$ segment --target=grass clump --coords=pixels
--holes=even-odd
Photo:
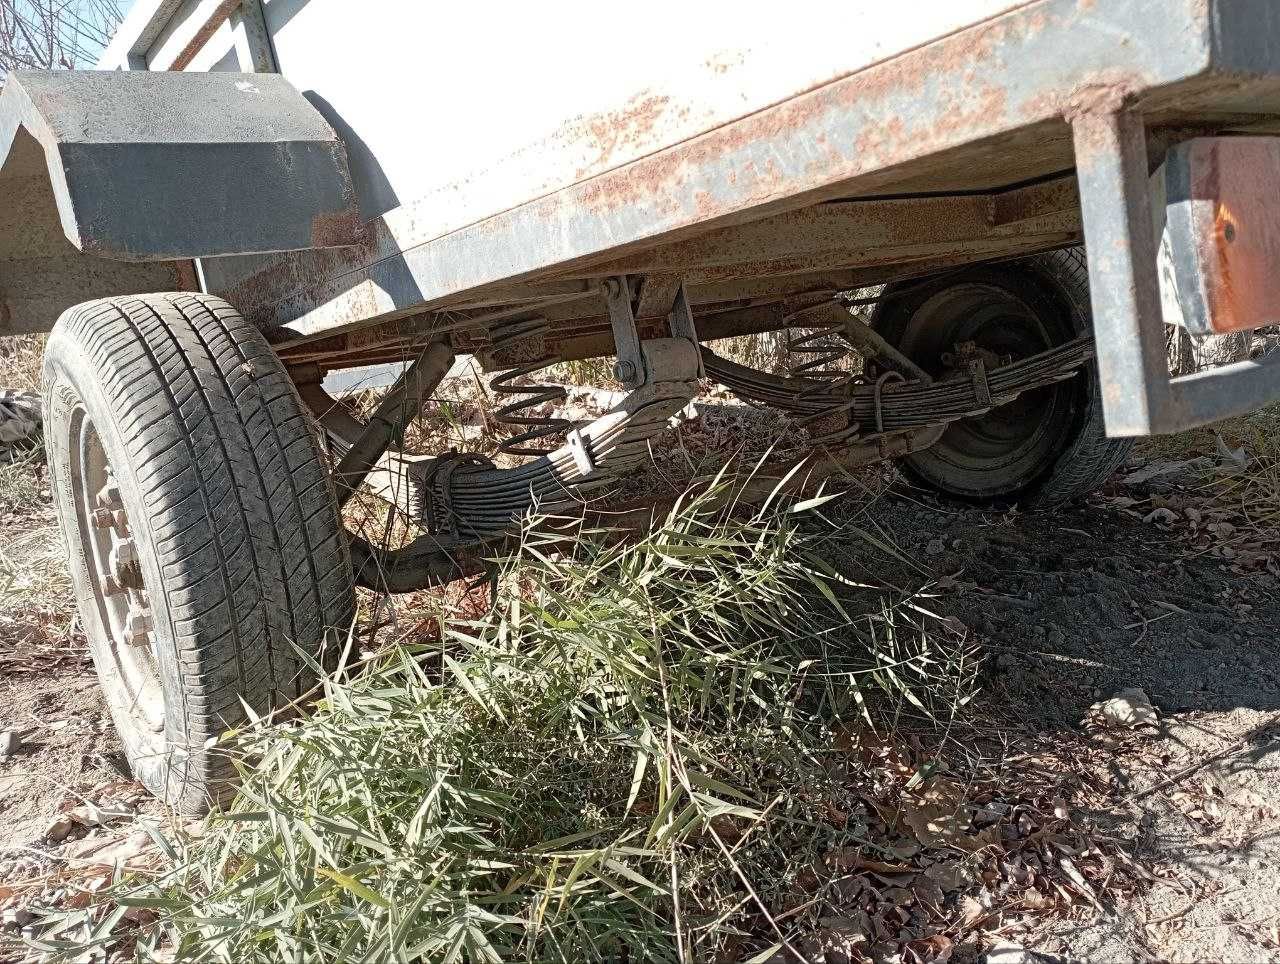
[[[89,933],[101,946],[122,940],[110,931],[127,907],[160,916],[131,936],[143,958],[157,951],[184,959],[410,961],[764,959],[823,913],[824,901],[796,883],[817,853],[861,844],[859,828],[850,799],[832,750],[833,728],[864,715],[864,692],[881,688],[917,710],[930,710],[947,663],[926,636],[906,634],[893,606],[864,598],[816,561],[817,542],[831,534],[801,526],[802,513],[777,507],[736,512],[715,488],[684,500],[642,542],[626,544],[598,532],[553,533],[547,520],[527,531],[523,550],[501,571],[492,610],[481,619],[454,621],[441,613],[439,634],[428,641],[403,640],[358,674],[326,682],[320,703],[306,719],[263,723],[235,739],[247,762],[238,798],[154,880],[117,887],[113,920],[92,909],[63,915],[40,941],[44,949],[83,952]]]

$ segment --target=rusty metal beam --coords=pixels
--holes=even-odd
[[[155,71],[181,71],[188,67],[213,35],[240,5],[241,0],[199,0],[198,7],[176,25],[173,33],[166,37],[162,36],[148,54],[148,69]]]
[[[697,237],[591,267],[590,276],[660,272],[686,275],[694,281],[733,277],[753,277],[908,260],[989,250],[992,244],[1015,243],[1026,237],[1077,238],[1081,229],[1073,177],[995,194],[835,201],[747,224],[720,229]]]
[[[644,276],[641,281],[634,314],[638,320],[664,317],[671,312],[682,283],[681,274],[654,272]]]
[[[1065,177],[992,194],[838,201],[712,232],[696,239],[664,246],[591,268],[585,275],[489,289],[457,308],[541,300],[563,291],[571,297],[556,300],[580,317],[599,317],[598,307],[589,295],[597,278],[621,274],[642,275],[635,317],[644,320],[666,316],[682,277],[694,307],[725,299],[727,293],[740,289],[732,298],[770,292],[782,297],[809,282],[802,280],[817,274],[843,277],[843,288],[927,271],[930,267],[965,264],[994,257],[1033,253],[1077,242],[1081,236],[1077,194],[1073,177]]]
[[[333,257],[284,256],[227,285],[224,294],[263,327],[294,321],[307,334],[399,310],[444,308],[491,285],[597,271],[604,262],[615,263],[714,231],[841,199],[1018,183],[1070,169],[1073,159],[1066,113],[1075,101],[1100,87],[1135,92],[1153,124],[1179,122],[1193,105],[1242,71],[1206,21],[1212,6],[1200,0],[1168,0],[1155,18],[1143,3],[1086,4],[1070,0],[1043,0],[886,60],[687,140],[490,216],[455,222],[428,199],[402,205],[370,224],[365,242]],[[1273,69],[1255,83],[1249,105],[1256,114],[1269,113],[1280,96],[1280,73]]]

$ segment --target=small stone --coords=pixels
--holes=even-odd
[[[60,818],[52,822],[45,832],[45,837],[49,842],[56,843],[63,842],[76,824],[73,820],[66,818]]]
[[[1120,727],[1135,727],[1158,724],[1158,714],[1144,690],[1136,687],[1123,690],[1111,698],[1094,707],[1108,725]]]
[[[987,952],[983,959],[986,964],[1070,964],[1070,959],[1059,955],[1034,951],[1012,941],[1000,941],[992,946]]]
[[[4,731],[0,733],[0,759],[4,759],[16,753],[21,746],[21,739],[18,734],[12,731]]]
[[[945,544],[942,539],[936,538],[929,541],[925,548],[926,553],[930,555],[938,555],[945,551]]]

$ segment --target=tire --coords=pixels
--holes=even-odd
[[[228,753],[209,749],[220,736],[256,715],[288,704],[306,693],[315,681],[296,647],[330,664],[354,616],[354,593],[350,558],[316,431],[282,365],[260,332],[219,298],[178,293],[108,299],[76,306],[62,316],[49,336],[44,363],[45,438],[58,516],[69,554],[74,592],[103,690],[135,777],[181,813],[202,813],[234,788],[234,765]]]
[[[904,458],[901,465],[912,479],[944,495],[978,503],[996,500],[1018,503],[1027,508],[1054,508],[1077,501],[1098,488],[1126,460],[1133,440],[1106,438],[1096,366],[1080,376],[1024,395],[1008,405],[981,416],[952,424],[935,446]],[[1053,347],[1091,330],[1087,265],[1083,248],[1074,248],[1003,264],[971,267],[919,285],[890,285],[869,321],[878,332],[933,375],[947,373],[942,351],[958,340],[972,340],[999,355],[1022,357]]]

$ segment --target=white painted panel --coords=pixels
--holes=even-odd
[[[786,4],[652,0],[641,5],[588,3],[578,0],[549,4],[430,3],[414,0],[265,0],[264,14],[282,73],[322,111],[346,142],[365,220],[384,219],[386,230],[402,247],[421,243],[683,141],[971,25],[1028,4],[1030,0],[798,0]],[[205,260],[210,290],[226,291],[266,263],[256,256]],[[325,273],[331,268],[327,255],[301,259],[298,270]]]
[[[517,203],[667,146],[1019,5],[1019,0],[802,0],[762,3],[651,0],[642,4],[430,2],[416,0],[267,0],[264,10],[281,70],[298,88],[313,94],[354,148],[364,211],[370,218],[448,185],[464,183],[502,206]]]

